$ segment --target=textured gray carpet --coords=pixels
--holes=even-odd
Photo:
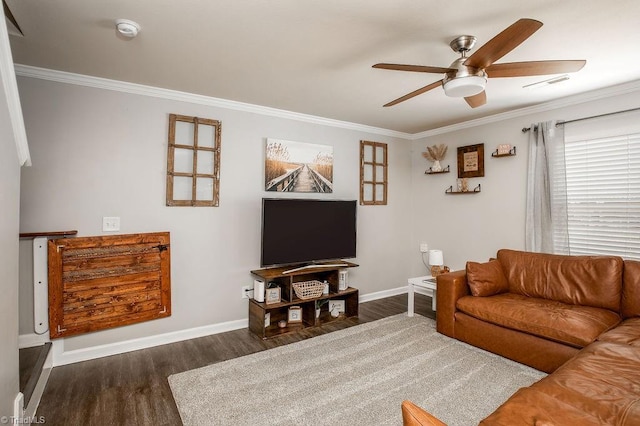
[[[288,345],[170,376],[169,382],[184,425],[402,425],[400,403],[406,398],[429,411],[450,425],[474,425],[494,410],[520,387],[528,386],[546,375],[535,370],[438,334],[433,320],[418,316],[411,318],[402,314],[342,330]]]

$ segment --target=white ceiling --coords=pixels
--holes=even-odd
[[[415,133],[550,101],[555,99],[640,79],[637,42],[640,38],[640,0],[531,0],[526,2],[509,0],[451,0],[446,2],[433,0],[140,0],[6,0],[24,33],[24,37],[10,36],[15,63],[159,87],[411,133]],[[540,20],[545,26],[498,62],[563,59],[586,59],[588,65],[565,82],[537,89],[522,89],[524,85],[552,77],[539,77],[488,79],[486,105],[472,110],[463,99],[447,98],[441,87],[388,109],[381,105],[443,77],[439,75],[372,69],[378,61],[447,67],[458,57],[447,44],[458,35],[469,34],[478,37],[476,49],[523,16]],[[116,36],[114,20],[118,18],[132,19],[143,27],[138,37],[128,41]]]

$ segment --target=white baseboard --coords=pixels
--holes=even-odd
[[[247,318],[238,320],[204,326],[146,337],[86,348],[64,351],[64,338],[52,340],[53,366],[59,366],[133,351],[157,346],[206,336],[249,327]],[[401,294],[408,293],[407,285],[397,288],[366,294],[359,297],[360,303],[384,298]],[[20,336],[20,347],[28,347],[43,343],[50,339],[42,340],[43,336],[32,334]],[[425,294],[431,295],[426,291]]]
[[[64,350],[64,339],[55,339],[53,342],[53,366],[59,366],[94,359],[162,345],[206,336],[248,327],[248,319],[238,320],[204,326],[146,337],[108,344],[85,348],[67,351]]]
[[[9,423],[22,423],[22,419],[24,418],[24,396],[22,392],[18,392],[14,400],[13,417]]]
[[[50,342],[49,335],[50,334],[46,333],[41,335],[34,333],[30,333],[32,334],[19,335],[18,344],[19,349],[29,348],[32,347],[44,345],[45,343]]]
[[[381,291],[360,296],[358,301],[361,303],[369,301],[376,300],[402,294],[408,293],[408,286],[404,286],[388,290]],[[433,298],[433,290],[419,287],[415,287],[414,292],[428,296]]]
[[[397,295],[409,292],[407,286],[406,286],[396,288],[367,294],[359,296],[359,302],[361,303],[380,299]]]

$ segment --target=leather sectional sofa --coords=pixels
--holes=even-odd
[[[640,263],[613,256],[565,256],[506,250],[499,250],[497,258],[485,263],[468,262],[466,271],[459,271],[439,276],[437,283],[437,330],[441,333],[551,374],[529,387],[521,389],[483,421],[480,425],[640,425]],[[405,419],[405,425],[433,424],[434,419],[425,412],[421,421],[419,408],[413,406]]]

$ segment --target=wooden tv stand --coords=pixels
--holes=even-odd
[[[353,263],[338,260],[299,267],[279,267],[254,270],[250,272],[265,282],[265,288],[270,282],[281,288],[281,301],[270,305],[250,298],[249,305],[249,329],[261,338],[265,339],[292,332],[296,332],[308,327],[320,326],[329,322],[358,316],[358,289],[351,287],[339,292],[339,270],[359,266]],[[300,299],[296,295],[292,284],[309,280],[326,281],[329,285],[329,293],[310,299]],[[345,312],[337,318],[331,317],[327,303],[322,304],[320,316],[316,319],[316,302],[326,300],[345,300]],[[279,320],[288,320],[288,311],[291,306],[300,306],[302,310],[302,322],[290,324],[283,328],[278,326]],[[265,321],[265,316],[269,314],[269,325]]]

